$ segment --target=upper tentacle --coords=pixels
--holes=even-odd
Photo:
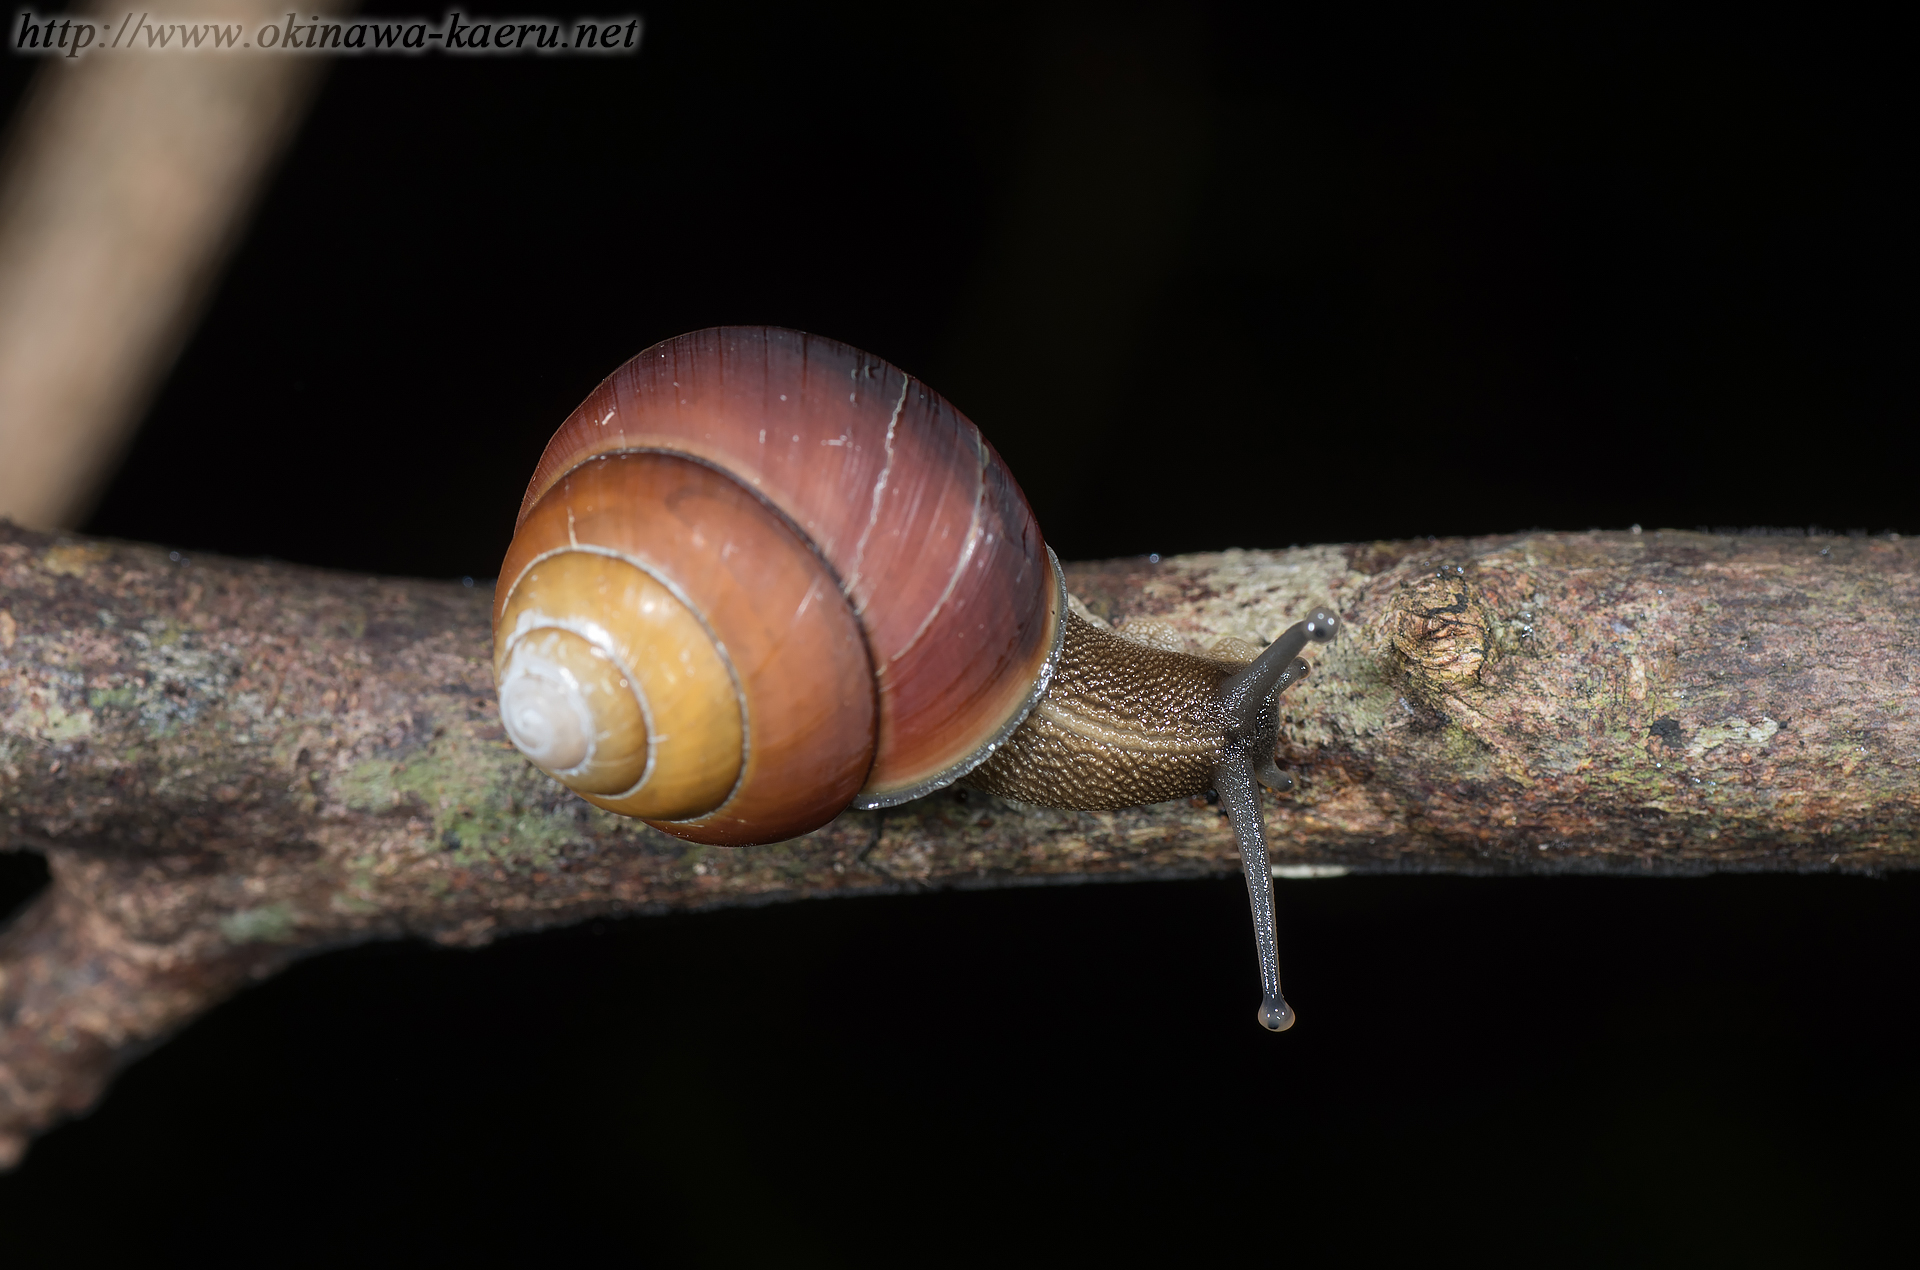
[[[1246,667],[1228,678],[1222,686],[1223,702],[1232,717],[1244,727],[1251,724],[1255,716],[1300,676],[1294,673],[1295,660],[1308,642],[1324,643],[1332,639],[1339,620],[1326,609],[1316,609],[1308,618],[1291,626]]]

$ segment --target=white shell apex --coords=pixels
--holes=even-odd
[[[593,716],[574,677],[567,670],[535,655],[514,655],[499,687],[501,718],[512,742],[539,767],[555,774],[579,768],[591,759],[593,748]]]

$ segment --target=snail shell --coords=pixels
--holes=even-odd
[[[1213,790],[1232,824],[1245,867],[1263,985],[1259,1022],[1280,1032],[1296,1017],[1281,993],[1270,866],[1257,785],[1292,786],[1275,764],[1279,696],[1309,672],[1300,651],[1333,638],[1339,619],[1318,609],[1246,663],[1150,648],[1093,627],[1068,611],[1063,579],[1011,474],[974,426],[936,394],[882,361],[837,342],[774,328],[718,328],[673,339],[641,353],[602,383],[553,436],[529,486],[495,596],[495,670],[506,731],[531,760],[595,804],[695,841],[723,845],[777,841],[820,827],[846,806],[892,806],[961,779],[1013,799],[1084,809],[1123,807]]]
[[[595,804],[695,841],[724,845],[776,841],[818,828],[846,806],[887,807],[947,785],[985,761],[1043,695],[1061,646],[1067,611],[1063,579],[1014,480],[978,429],[941,397],[885,362],[835,341],[773,328],[718,328],[671,339],[641,353],[606,378],[552,437],[529,485],[495,595],[495,670],[508,735],[538,765]]]

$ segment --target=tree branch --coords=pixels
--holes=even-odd
[[[127,35],[121,12],[92,14],[103,30],[86,56],[46,58],[0,156],[0,514],[35,524],[77,524],[108,480],[149,399],[187,335],[273,159],[295,130],[325,66],[323,60],[241,47],[203,56],[129,47],[101,52],[113,37]],[[168,33],[168,19],[229,19],[253,31],[285,11],[266,0],[149,0],[139,22]]]
[[[1222,874],[1238,869],[1231,829],[1203,799],[1102,814],[1025,807],[954,790],[885,813],[851,813],[795,842],[736,851],[695,846],[589,808],[520,760],[499,729],[490,681],[487,589],[174,554],[158,548],[36,533],[0,525],[0,847],[45,852],[54,884],[0,939],[0,1155],[17,1159],[29,1135],[91,1104],[119,1064],[244,984],[318,948],[411,934],[459,945],[585,917],[900,889]],[[1871,870],[1910,867],[1920,850],[1919,728],[1920,543],[1887,538],[1728,537],[1666,531],[1386,543],[1070,565],[1069,586],[1092,614],[1149,641],[1269,638],[1318,602],[1337,607],[1348,627],[1284,704],[1280,762],[1298,777],[1293,795],[1267,803],[1276,869],[1688,873],[1725,869]]]

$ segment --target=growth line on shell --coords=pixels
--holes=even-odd
[[[982,534],[981,526],[989,487],[986,478],[988,459],[983,439],[976,428],[970,430],[976,456],[975,499],[967,533],[960,556],[955,562],[939,599],[928,611],[911,637],[888,661],[897,662],[913,651],[946,607],[979,546]]]
[[[879,518],[883,495],[890,479],[895,458],[895,441],[896,431],[913,381],[910,377],[903,377],[902,390],[890,417],[884,439],[885,462],[873,488],[868,521],[856,544],[851,572],[843,586],[844,593],[852,597],[860,580],[865,551]],[[868,601],[857,601],[855,611],[857,615],[865,611]]]

